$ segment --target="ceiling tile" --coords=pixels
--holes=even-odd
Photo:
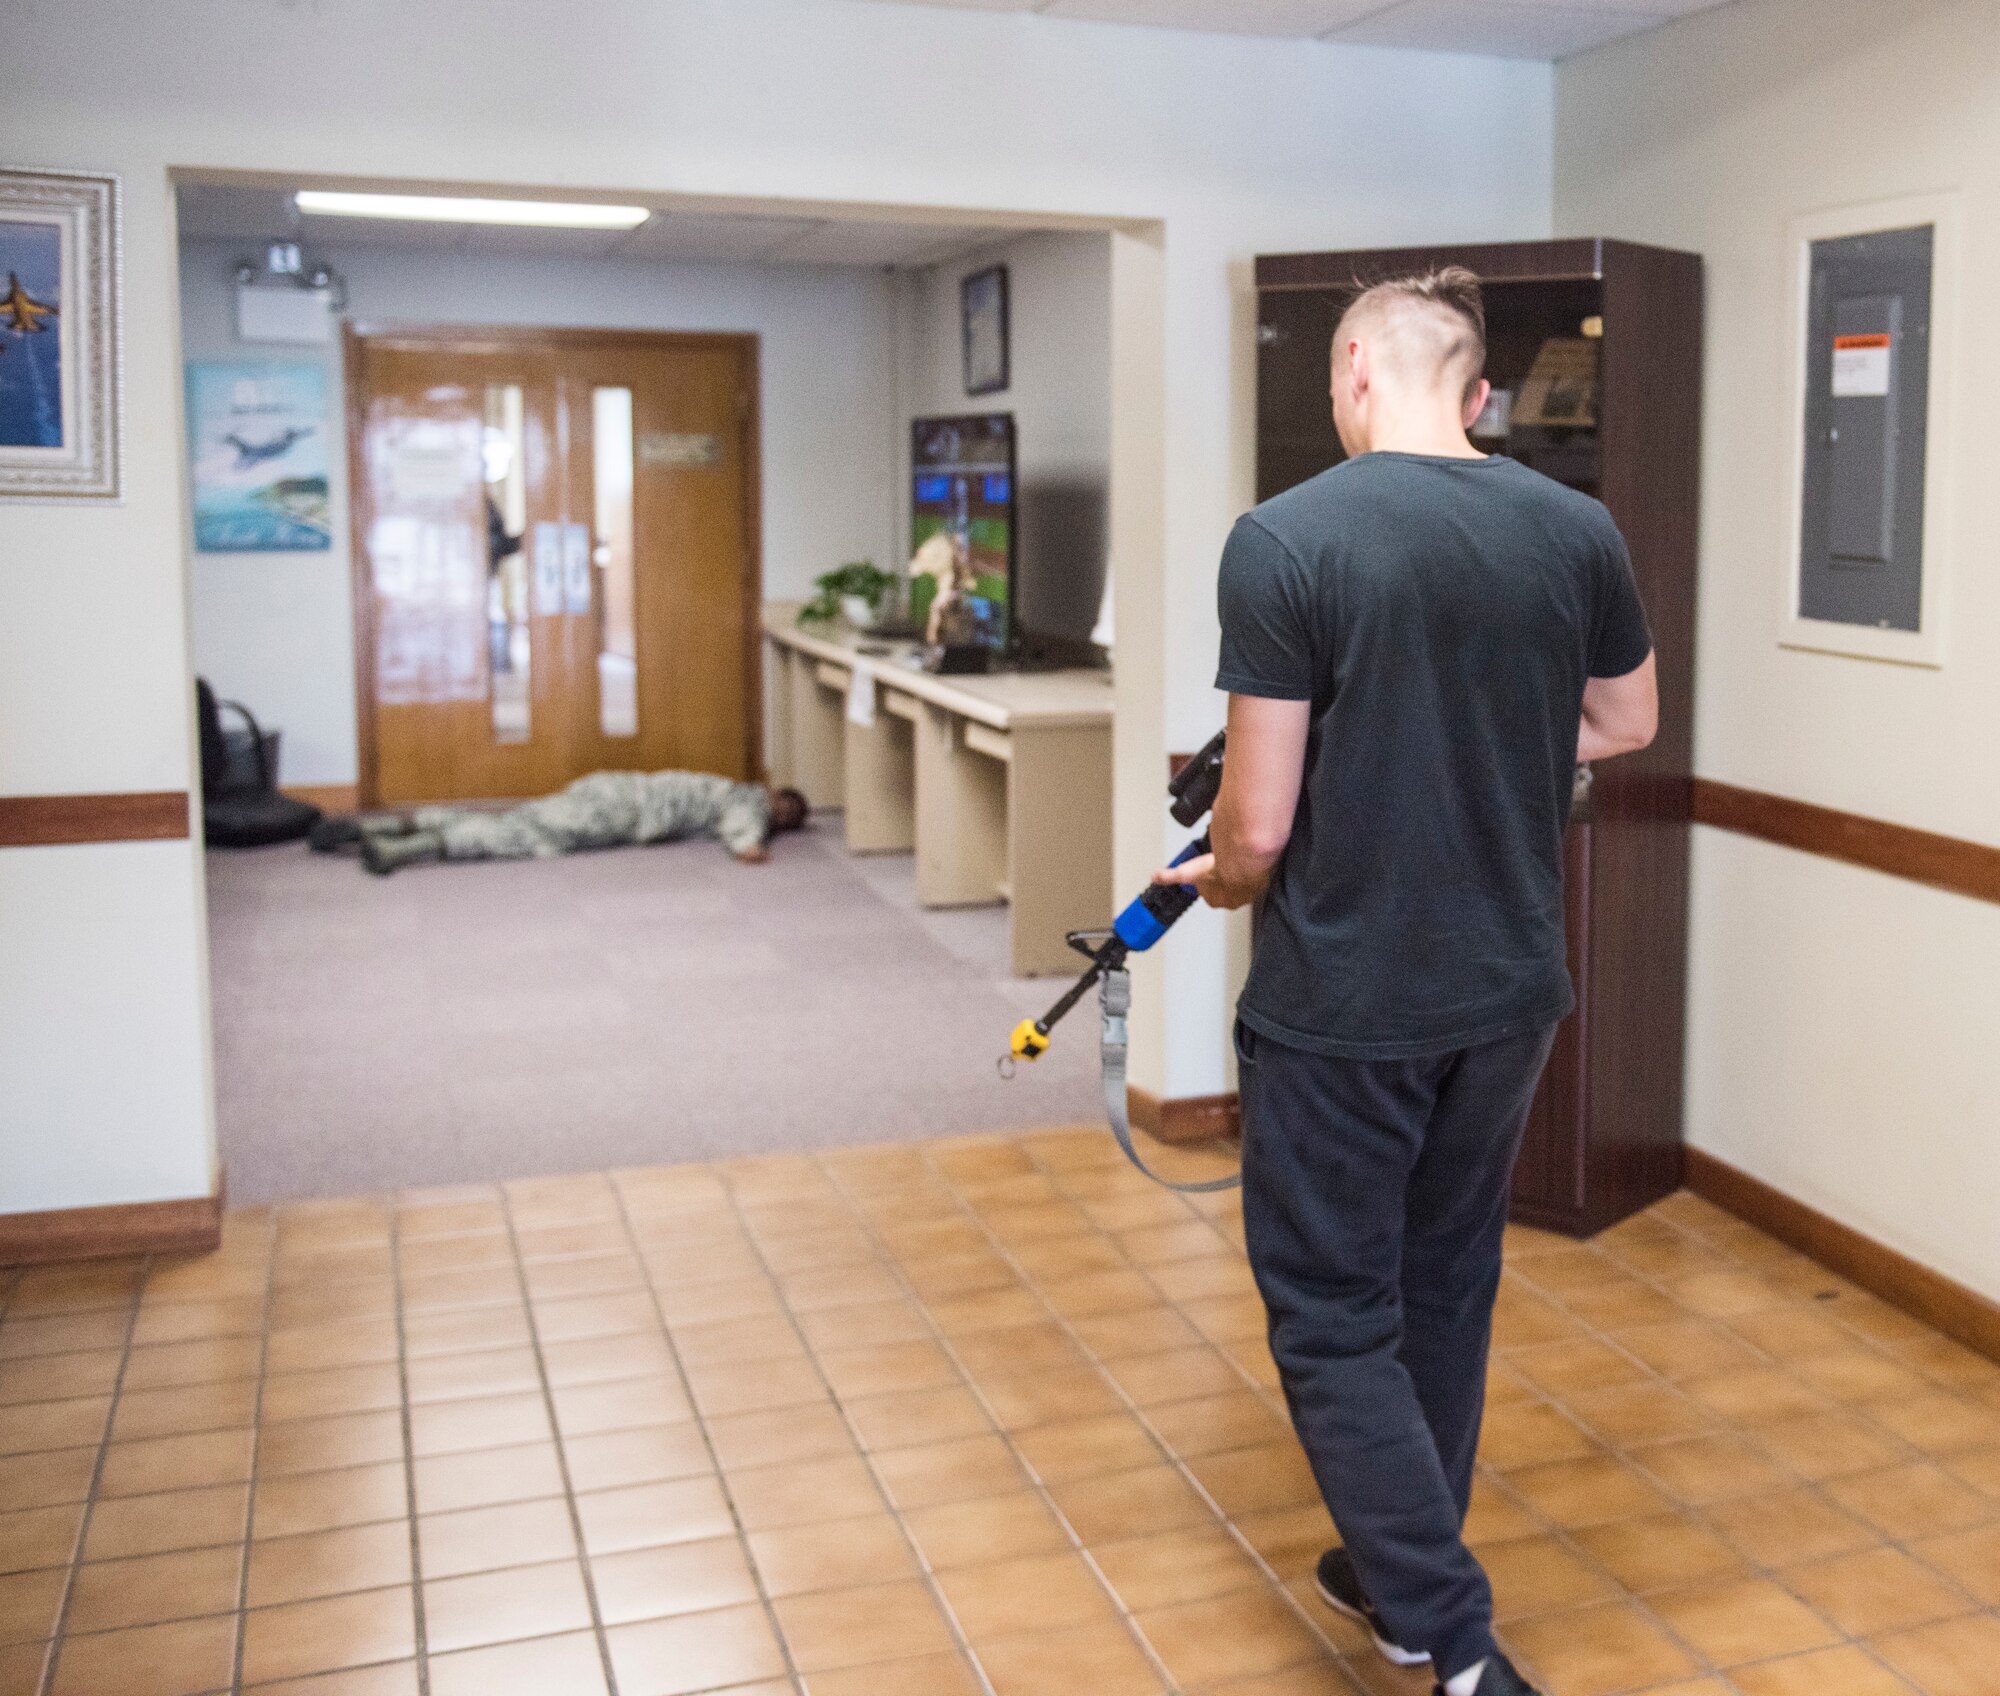
[[[1715,9],[1734,0],[1552,0],[1489,0],[1475,0],[1479,3],[1505,10],[1548,10],[1635,14],[1644,15],[1650,27],[1701,11]]]
[[[532,226],[466,225],[457,251],[474,256],[545,256],[559,258],[593,259],[607,256],[629,232],[597,229],[570,229]],[[439,231],[440,226],[433,224],[421,227]]]
[[[1052,0],[1042,8],[1048,16],[1221,33],[1301,37],[1319,36],[1383,10],[1385,0]]]
[[[356,219],[333,217],[304,217],[299,220],[300,239],[313,251],[336,252],[358,247],[457,253],[464,251],[472,226],[391,219]]]
[[[645,224],[622,236],[610,252],[620,259],[663,259],[720,263],[750,262],[770,257],[777,249],[818,229],[821,220],[807,218],[746,216],[658,212]]]
[[[846,265],[892,265],[918,267],[940,262],[947,256],[970,251],[1011,233],[968,226],[902,224],[851,220],[826,222],[799,239],[779,246],[769,257],[779,263]]]
[[[1296,37],[1534,59],[1562,58],[1735,0],[899,0],[903,3],[1014,13],[1030,12],[1057,19],[1101,21],[1210,32]]]
[[[178,228],[184,238],[217,238],[269,239],[297,232],[299,221],[289,194],[283,190],[212,184],[185,184],[178,189]]]
[[[1539,60],[1561,59],[1658,26],[1668,20],[1659,13],[1576,5],[1551,6],[1503,0],[1474,3],[1470,0],[1404,0],[1389,10],[1333,33],[1326,38],[1335,42]]]

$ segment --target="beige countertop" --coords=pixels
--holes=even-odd
[[[940,676],[922,671],[917,664],[918,645],[905,642],[882,643],[844,624],[800,626],[797,621],[798,602],[772,601],[762,607],[762,628],[770,640],[829,663],[872,674],[881,685],[1001,730],[1023,727],[1051,728],[1109,722],[1113,706],[1112,673],[1106,669]],[[861,643],[890,648],[887,654],[863,653]]]

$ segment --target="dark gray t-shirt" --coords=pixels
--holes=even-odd
[[[1450,1052],[1555,1023],[1575,1005],[1565,960],[1561,867],[1586,678],[1624,676],[1645,661],[1652,644],[1623,541],[1603,505],[1505,458],[1462,460],[1382,452],[1356,457],[1261,505],[1237,522],[1222,559],[1220,689],[1313,704],[1298,816],[1258,921],[1252,966],[1238,1010],[1246,1025],[1274,1042],[1323,1054],[1378,1060]]]

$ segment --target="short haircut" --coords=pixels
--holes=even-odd
[[[1337,327],[1336,338],[1362,320],[1378,320],[1400,345],[1402,374],[1416,381],[1464,370],[1464,395],[1469,400],[1483,373],[1486,359],[1486,324],[1481,284],[1475,273],[1460,265],[1368,282],[1359,281]]]

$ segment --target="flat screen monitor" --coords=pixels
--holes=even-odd
[[[1014,419],[1010,413],[922,418],[912,424],[912,551],[942,531],[962,541],[973,579],[970,607],[979,644],[1002,654],[1008,650],[1012,635],[1011,609],[1015,598],[1016,544]],[[926,578],[912,584],[911,615],[921,625],[928,617],[934,585]]]

